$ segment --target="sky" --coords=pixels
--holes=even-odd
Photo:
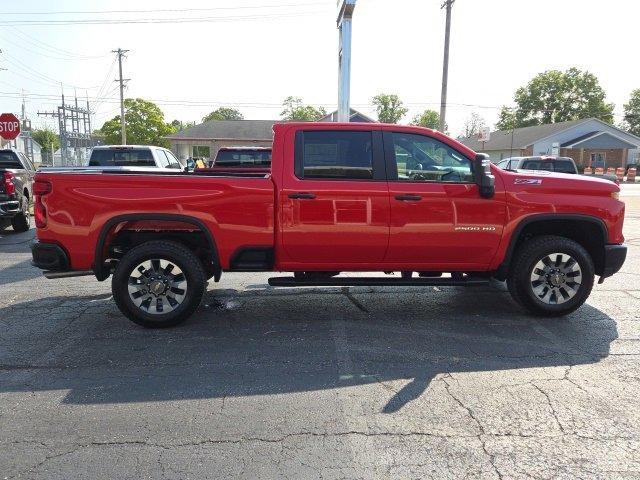
[[[35,127],[49,126],[57,131],[56,120],[36,115],[38,111],[50,111],[58,105],[62,82],[67,99],[89,97],[95,127],[118,114],[117,66],[112,49],[129,49],[123,65],[125,78],[130,78],[124,95],[154,100],[165,113],[165,120],[197,121],[219,106],[237,107],[247,119],[279,119],[283,99],[291,95],[303,98],[304,102],[335,110],[337,102],[338,32],[336,26],[336,0],[137,0],[24,0],[18,3],[4,0],[0,5],[0,111],[19,112],[24,94],[27,114]],[[476,112],[492,127],[502,105],[512,105],[514,91],[543,70],[577,67],[595,73],[607,94],[607,100],[616,104],[616,123],[622,120],[623,107],[633,89],[640,88],[640,63],[638,59],[640,4],[637,0],[456,0],[453,7],[447,121],[451,135],[459,135],[471,113]],[[407,123],[424,108],[439,110],[445,18],[441,0],[358,0],[353,19],[351,105],[366,114],[376,116],[370,99],[380,92],[397,94],[410,110],[401,123]]]

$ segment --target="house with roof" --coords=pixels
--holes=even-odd
[[[640,138],[603,121],[592,118],[520,128],[512,130],[491,132],[489,140],[485,142],[480,142],[476,136],[458,139],[462,143],[476,151],[489,154],[493,163],[509,157],[540,155],[556,155],[570,157],[575,161],[579,168],[592,167],[624,167],[629,164],[638,162],[640,151]]]
[[[171,150],[181,159],[192,157],[214,158],[220,148],[241,146],[256,147],[272,147],[273,132],[272,128],[275,123],[280,123],[276,120],[211,120],[185,129],[165,137],[171,144]]]
[[[350,117],[349,122],[372,123],[376,123],[376,121],[370,117],[350,107]],[[338,114],[337,110],[318,120],[321,122],[338,122]]]
[[[165,137],[171,144],[171,149],[181,160],[189,157],[214,158],[220,148],[245,146],[252,147],[272,147],[273,125],[282,121],[276,120],[211,120],[185,129]],[[352,108],[350,121],[371,123],[376,121]],[[327,115],[319,121],[324,122],[332,122],[337,121],[337,111]]]

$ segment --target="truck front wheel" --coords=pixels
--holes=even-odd
[[[589,253],[578,243],[565,237],[553,236],[535,237],[521,245],[515,255],[507,282],[511,294],[515,301],[534,314],[542,316],[560,316],[568,314],[580,307],[588,298],[594,283],[594,265]]]
[[[190,250],[177,242],[165,241],[150,241],[133,248],[120,260],[112,278],[112,290],[115,301],[121,312],[135,323],[148,328],[161,328],[174,326],[184,321],[198,308],[206,287],[205,273],[200,261]]]

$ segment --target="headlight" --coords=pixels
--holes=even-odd
[[[616,192],[611,192],[611,197],[617,200],[619,200],[620,194],[620,192],[618,191]]]

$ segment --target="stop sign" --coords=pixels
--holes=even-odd
[[[6,140],[14,140],[20,133],[20,121],[14,114],[10,113],[4,113],[0,115],[0,137]]]

